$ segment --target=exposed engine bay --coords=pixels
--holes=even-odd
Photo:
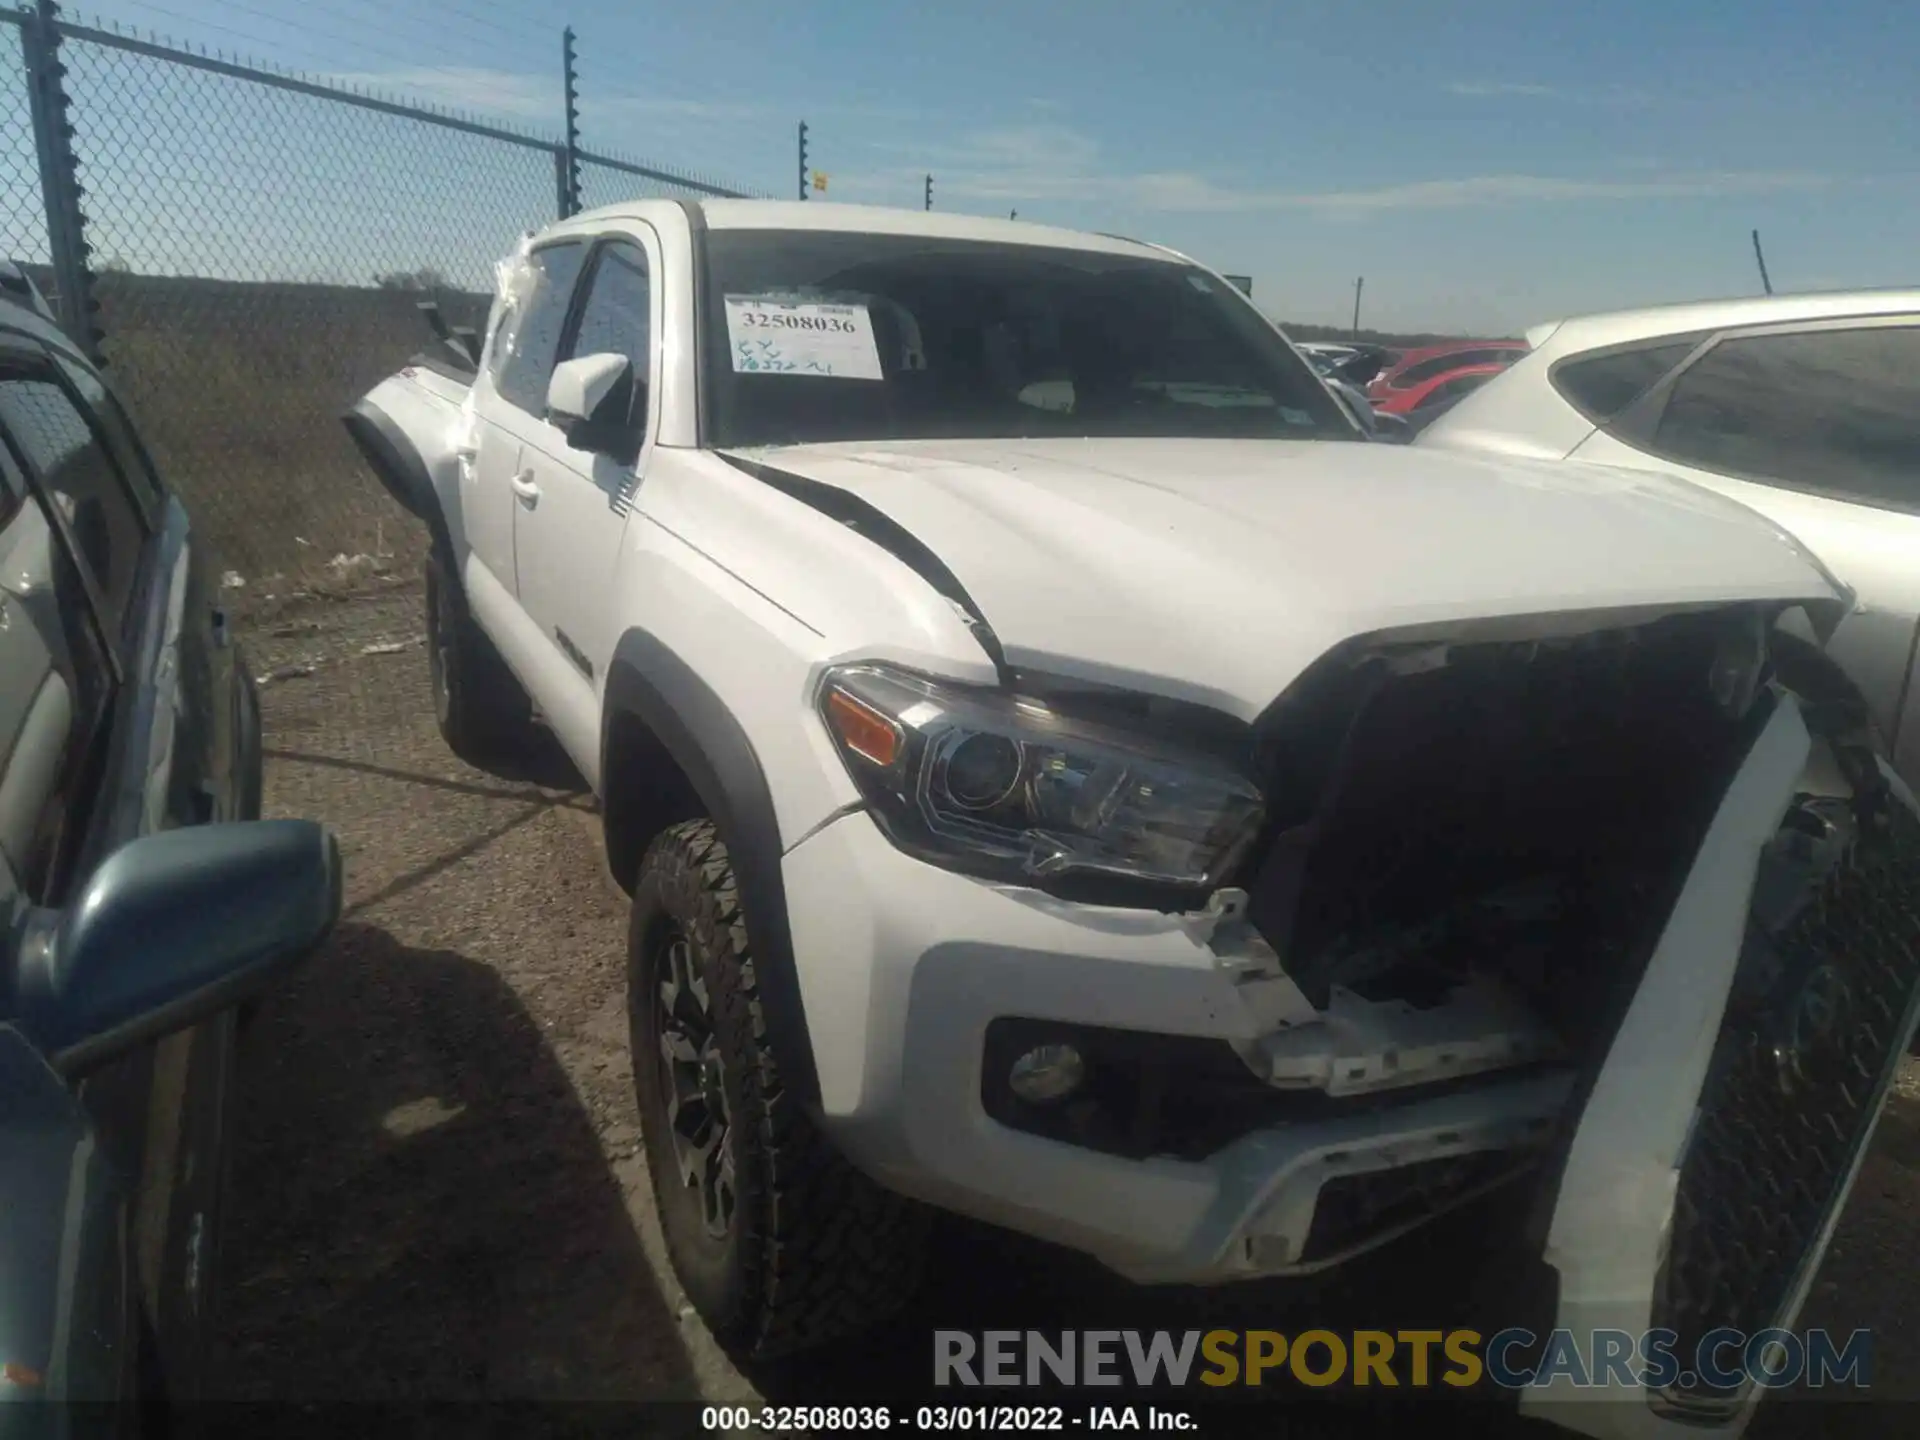
[[[1268,800],[1267,828],[1234,879],[1192,923],[1252,1015],[1253,1039],[1197,1040],[1077,1027],[1072,1036],[1098,1078],[1085,1102],[1052,1112],[985,1097],[1001,1122],[1114,1154],[1202,1159],[1263,1125],[1306,1123],[1528,1076],[1590,1077],[1599,1067],[1698,858],[1714,815],[1777,704],[1767,635],[1779,616],[1754,605],[1694,611],[1557,638],[1378,646],[1325,656],[1256,725],[1254,762]],[[1849,782],[1823,744],[1830,774],[1801,824],[1792,810],[1757,869],[1755,917],[1802,903],[1843,853],[1805,833],[1818,812],[1827,836],[1846,833]],[[988,1043],[992,1057],[1034,1040],[1010,1020]],[[1532,1134],[1529,1150],[1551,1141],[1552,1124]]]
[[[1276,1030],[1244,1056],[1270,1083],[1347,1094],[1386,1090],[1518,1065],[1591,1060],[1635,986],[1720,800],[1769,710],[1761,637],[1772,618],[1748,607],[1670,616],[1641,626],[1544,641],[1435,645],[1329,656],[1288,693],[1259,727],[1273,820],[1246,877],[1246,919],[1322,1019]]]

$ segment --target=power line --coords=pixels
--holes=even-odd
[[[357,36],[351,38],[264,10],[232,0],[215,0],[227,8],[278,25],[297,30],[350,47],[359,46],[388,59],[396,60],[411,69],[445,74],[453,78],[466,79],[460,72],[446,67],[422,62],[413,56],[405,56],[383,47],[368,44]],[[435,43],[444,43],[444,33]]]
[[[497,66],[479,63],[464,71],[442,64],[436,65],[360,38],[366,31],[357,22],[342,16],[344,22],[360,31],[353,38],[230,0],[215,0],[231,10],[329,41],[350,52],[357,49],[411,72],[442,77],[461,86],[460,93],[441,102],[454,109],[489,110],[484,96],[473,94],[474,70],[496,70]],[[160,15],[194,28],[215,31],[269,51],[285,52],[286,40],[269,38],[252,31],[186,14],[150,0],[113,0],[117,4]],[[533,30],[517,33],[493,22],[484,22],[514,42],[518,53],[549,44],[552,36]],[[507,108],[496,112],[521,123],[542,124],[547,115],[532,116]],[[262,55],[255,58],[298,71],[310,67]],[[542,81],[547,77],[540,71],[504,70],[500,72]],[[443,44],[444,34],[435,34],[431,42],[422,41],[427,53]],[[405,87],[400,80],[388,82],[397,93]],[[327,79],[328,70],[309,70],[320,79]],[[193,31],[172,38],[187,44]],[[643,81],[647,78],[626,67],[626,73]],[[380,77],[370,74],[365,81],[377,84]],[[463,9],[452,9],[451,13],[472,15]],[[430,94],[419,98],[434,104]]]
[[[517,29],[458,6],[447,4],[435,4],[433,16],[407,15],[408,19],[431,25],[442,15],[453,15],[496,32],[518,43],[525,43],[534,38],[545,40],[551,37],[546,26],[525,21],[525,28]],[[356,6],[364,12],[374,14],[382,24],[390,23],[396,16],[389,7],[373,4]],[[445,38],[443,29],[437,33],[440,38]],[[327,7],[307,7],[322,10]]]
[[[304,31],[349,47],[357,45],[382,59],[392,61],[410,71],[437,74],[470,86],[472,74],[420,62],[417,57],[402,55],[384,48],[353,41],[260,11],[247,11],[273,23]],[[146,0],[119,0],[122,5],[163,16],[189,26],[218,32],[267,50],[283,48],[285,42],[272,40],[257,34],[196,16],[190,16]],[[282,62],[267,61],[297,70],[303,68]],[[189,37],[184,34],[174,38],[184,44]],[[244,11],[248,7],[233,6]],[[265,54],[256,58],[267,60]]]
[[[484,93],[476,92],[474,70],[498,68],[481,64],[464,71],[427,63],[382,46],[290,19],[232,0],[215,0],[233,11],[329,41],[350,53],[354,48],[414,73],[414,82],[424,93],[408,94],[408,76],[387,79],[371,73],[357,82],[361,88],[371,85],[386,89],[396,99],[457,112],[489,112],[501,115],[509,129],[546,128],[560,113],[556,90],[554,115],[529,115],[513,108],[492,109]],[[251,30],[184,13],[152,0],[109,0],[115,4],[162,16],[190,28],[183,33],[163,38],[185,49],[205,48],[189,38],[197,31],[212,31],[256,47],[255,55],[233,57],[240,63],[254,62],[348,89],[356,82],[333,79],[350,61],[319,69],[282,58],[291,48],[285,38],[271,39]],[[460,88],[451,94],[436,95],[432,77],[442,77]],[[543,72],[514,70],[500,72],[541,81]],[[526,48],[533,41],[515,42]]]
[[[529,21],[524,29],[516,29],[485,18],[461,7],[448,5],[435,7],[486,26],[521,47],[538,48],[551,45],[552,32]],[[345,44],[358,43],[331,32],[323,32],[231,0],[213,0],[217,3],[282,24],[309,29],[312,33]],[[386,27],[399,17],[415,25],[434,26],[437,16],[397,15],[374,0],[363,4],[355,0],[361,9],[378,17],[379,24]],[[431,28],[423,44],[435,47],[445,44],[445,29]],[[623,60],[622,73],[647,82],[651,76]],[[408,60],[411,68],[450,73],[448,67],[423,64]],[[345,15],[338,17],[350,26],[361,29],[363,23]],[[308,7],[320,14],[334,7]],[[391,58],[400,58],[384,51]],[[334,0],[335,8],[341,0]]]

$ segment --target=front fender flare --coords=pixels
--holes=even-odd
[[[792,945],[782,870],[783,845],[770,790],[754,746],[737,719],[715,692],[680,656],[651,634],[635,628],[622,635],[606,673],[605,714],[610,718],[623,712],[640,719],[686,778],[728,848],[752,946],[756,979],[770,1042],[788,1088],[804,1105],[817,1104],[819,1088]],[[603,721],[601,775],[608,778],[616,773],[609,750],[615,727]],[[609,864],[635,866],[640,856],[614,855],[609,844]],[[632,875],[618,874],[624,884]]]

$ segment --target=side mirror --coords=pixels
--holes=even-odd
[[[1412,423],[1405,417],[1399,414],[1376,412],[1374,416],[1374,439],[1385,443],[1410,444],[1417,432]]]
[[[605,454],[623,461],[631,460],[634,449],[636,384],[628,357],[608,352],[574,358],[555,366],[547,391],[547,419],[561,429],[569,445],[576,449]]]
[[[329,830],[309,820],[273,820],[177,828],[132,841],[100,866],[65,911],[35,913],[22,948],[16,999],[19,1025],[62,1074],[75,1079],[169,1033],[184,1030],[272,987],[323,942],[342,911],[342,867],[337,841]]]

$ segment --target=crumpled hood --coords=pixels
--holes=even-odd
[[[1532,616],[1750,600],[1845,604],[1843,596],[1791,536],[1745,507],[1685,482],[1639,472],[1361,443],[1135,439],[892,442],[762,447],[728,453],[853,493],[929,546],[963,584],[1015,666],[1117,683],[1203,702],[1252,719],[1312,661],[1345,639],[1380,632]]]

